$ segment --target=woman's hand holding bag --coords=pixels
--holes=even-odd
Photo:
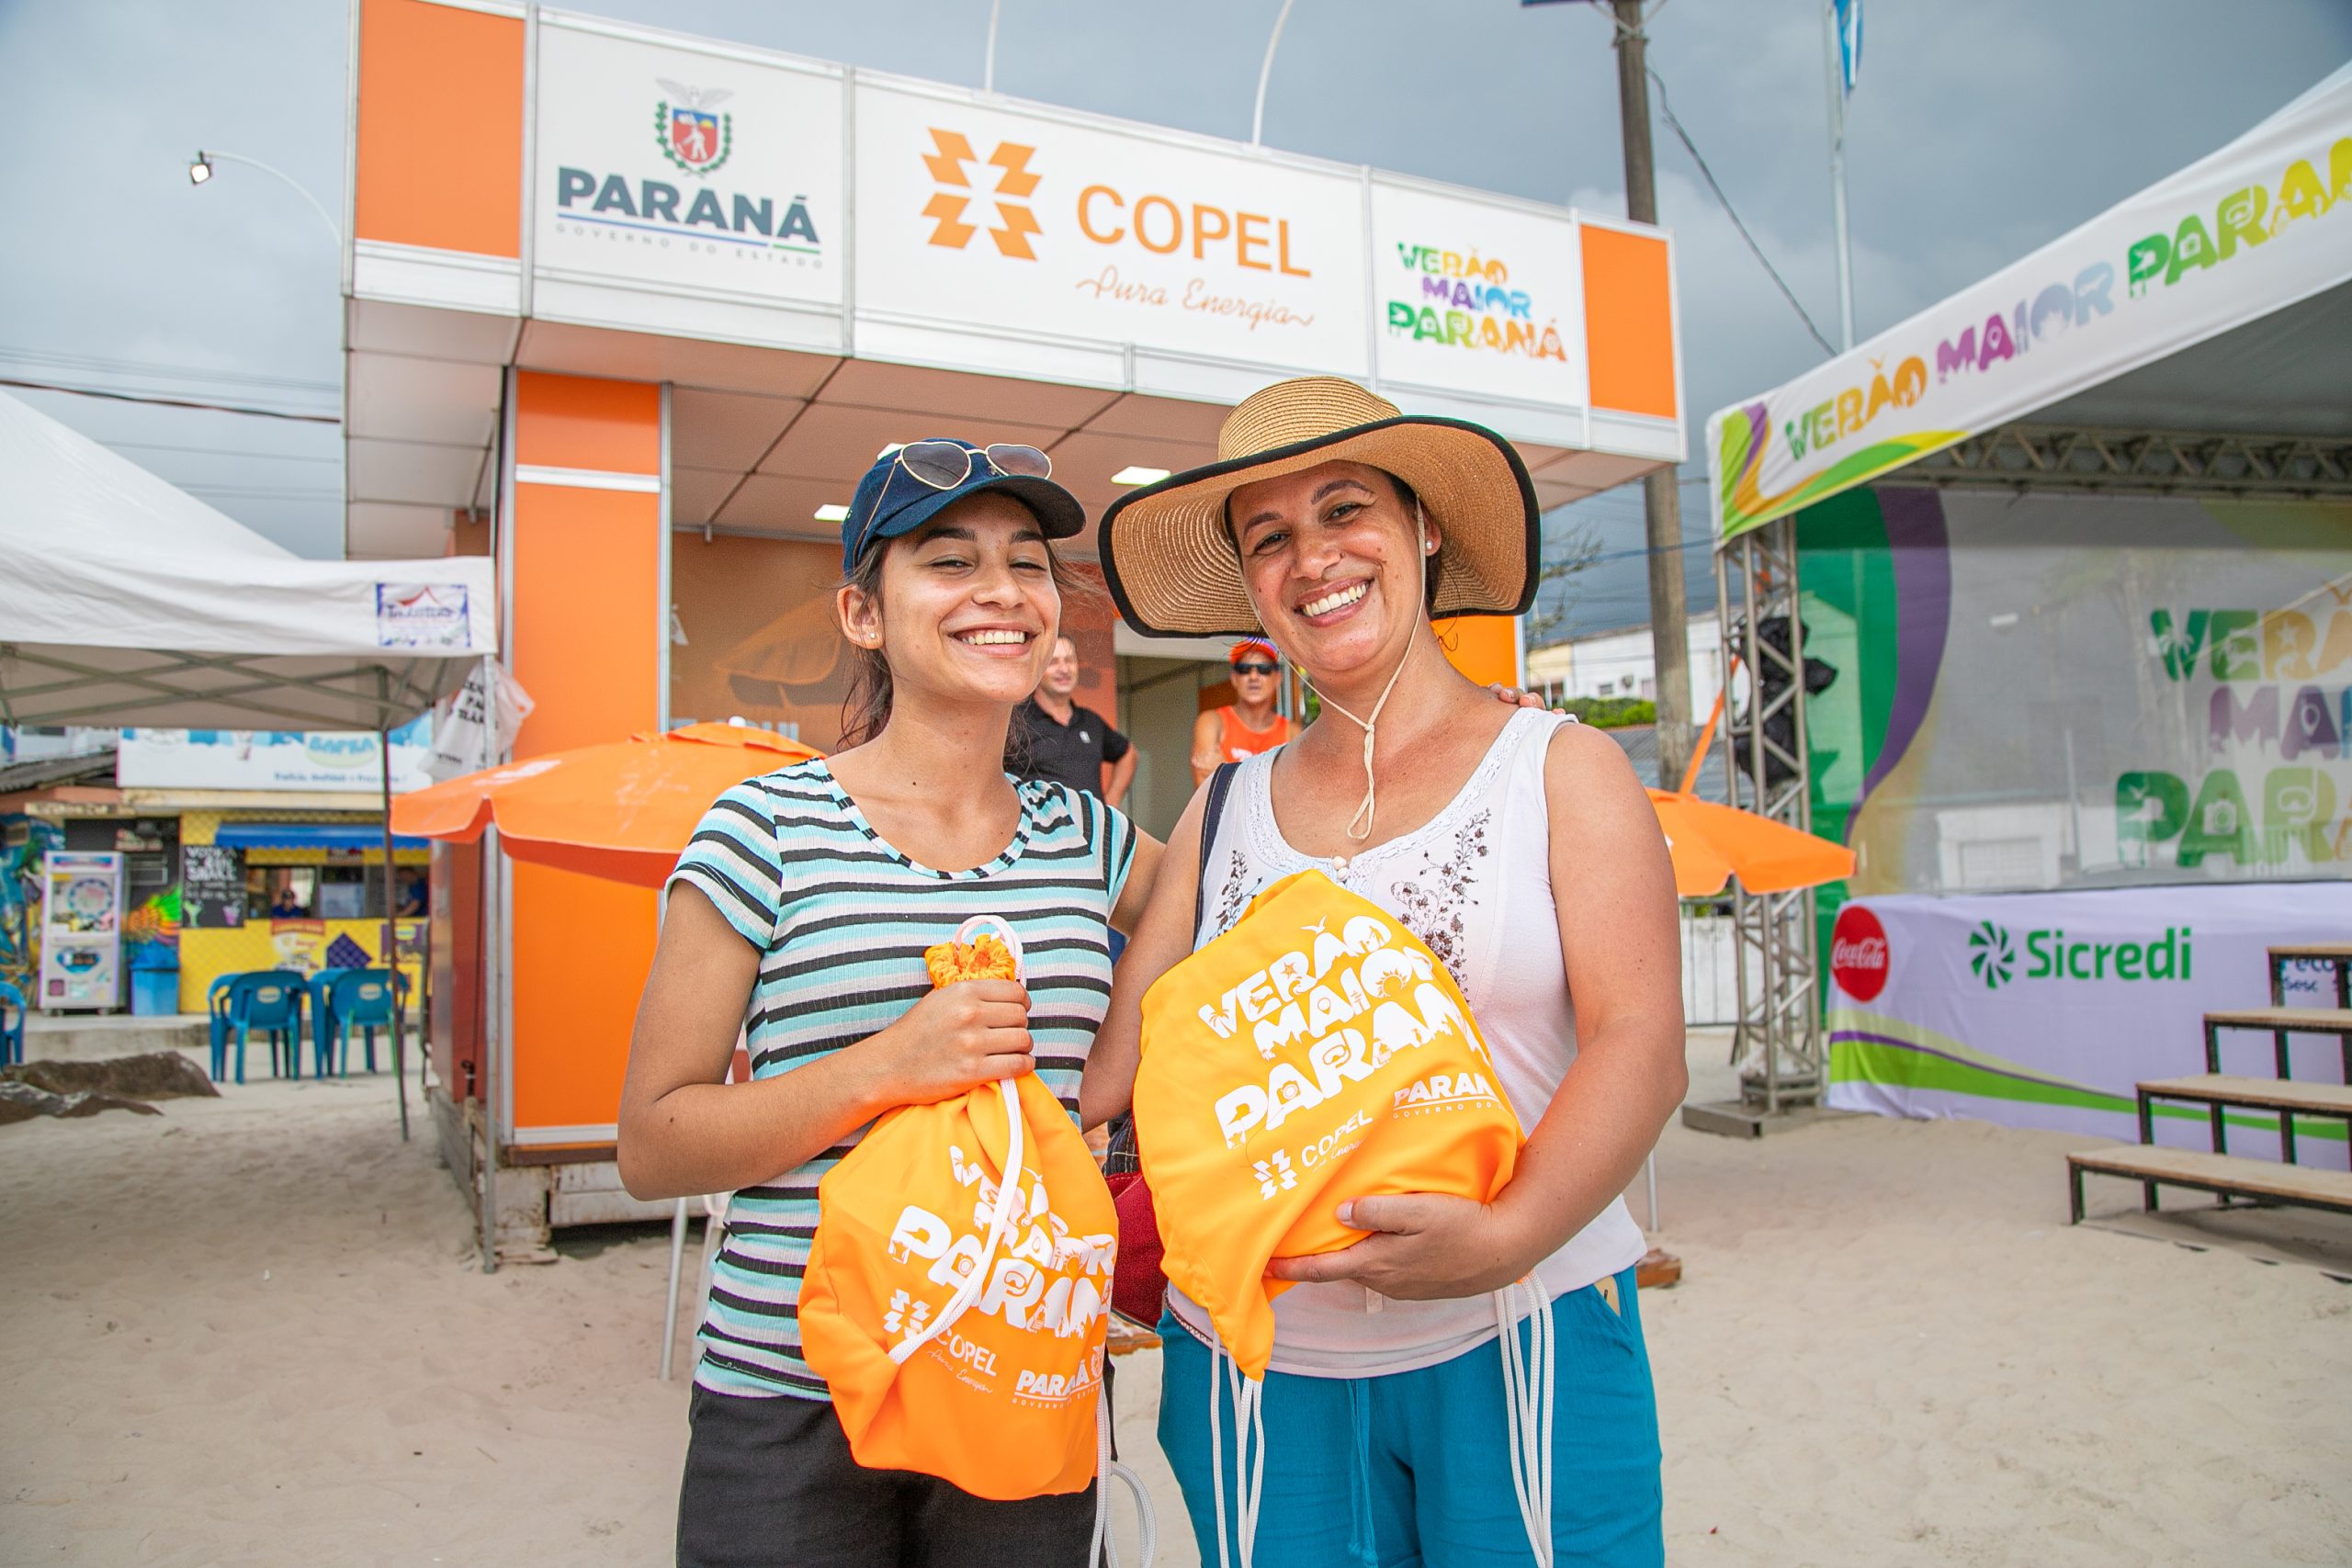
[[[1115,1222],[1110,1194],[1075,1124],[1032,1072],[1021,1068],[931,1104],[909,1104],[882,1117],[820,1184],[820,1218],[797,1305],[805,1358],[826,1382],[858,1463],[937,1475],[980,1497],[1011,1499],[1080,1490],[1096,1475],[1107,1297],[1115,1260]],[[987,993],[1011,980],[961,980],[927,998],[981,1063],[1004,1055],[987,1036],[1013,1032],[991,1016],[1001,1001]],[[1009,928],[1000,925],[1017,961],[1018,944]]]

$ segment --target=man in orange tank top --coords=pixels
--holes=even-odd
[[[1270,643],[1248,638],[1234,646],[1229,654],[1236,703],[1200,714],[1194,727],[1192,744],[1192,767],[1196,788],[1221,763],[1272,750],[1294,737],[1295,722],[1275,713],[1281,659]]]

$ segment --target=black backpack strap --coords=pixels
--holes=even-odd
[[[1201,825],[1193,931],[1196,939],[1205,910],[1206,881],[1213,846],[1239,763],[1227,761],[1217,765],[1207,783],[1207,792]]]
[[[1229,761],[1219,764],[1211,775],[1201,824],[1201,837],[1193,933],[1196,939],[1205,907],[1205,883],[1212,848],[1238,763]],[[1107,1176],[1140,1170],[1135,1138],[1132,1112],[1115,1118],[1110,1124],[1109,1138],[1102,1168]]]

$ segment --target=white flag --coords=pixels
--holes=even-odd
[[[484,658],[460,689],[435,707],[431,753],[424,769],[436,783],[494,766],[512,747],[523,720],[535,706],[534,701],[495,658]]]

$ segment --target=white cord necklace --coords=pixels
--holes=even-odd
[[[1348,839],[1360,842],[1371,837],[1376,815],[1376,784],[1374,772],[1376,722],[1405,666],[1410,662],[1413,648],[1410,643],[1373,708],[1370,718],[1358,716],[1318,689],[1317,696],[1324,705],[1363,728],[1363,764],[1368,783],[1365,795],[1345,830]]]
[[[1411,661],[1415,644],[1411,640],[1367,718],[1355,715],[1317,687],[1317,698],[1326,705],[1360,727],[1364,731],[1363,758],[1368,785],[1363,798],[1344,832],[1351,840],[1362,842],[1371,837],[1376,818],[1376,782],[1374,769],[1376,722],[1403,670]],[[1424,556],[1428,548],[1425,517],[1417,498],[1415,505],[1418,538]],[[1414,632],[1418,634],[1421,616],[1417,612]]]

